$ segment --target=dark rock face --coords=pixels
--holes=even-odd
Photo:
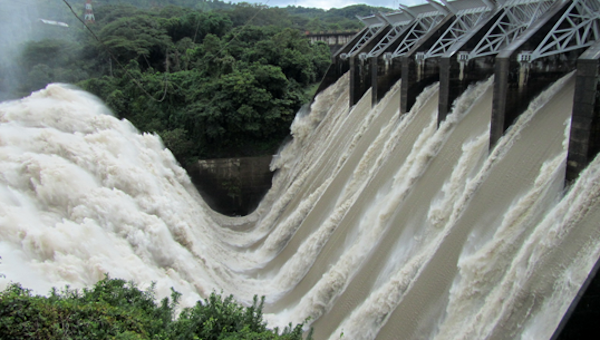
[[[255,209],[262,198],[270,188],[273,174],[269,168],[272,156],[264,156],[262,157],[253,157],[218,159],[201,160],[187,170],[194,184],[204,199],[212,209],[223,214],[232,216],[249,214]]]

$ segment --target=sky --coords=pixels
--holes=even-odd
[[[341,8],[356,4],[365,4],[373,6],[390,7],[388,8],[397,9],[399,3],[410,6],[427,2],[424,0],[244,0],[245,2],[254,3],[260,3],[265,4],[271,7],[285,7],[289,5],[296,6],[318,8],[328,9],[333,8]],[[236,0],[231,2],[241,2]]]

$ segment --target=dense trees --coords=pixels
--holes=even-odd
[[[284,9],[246,3],[236,4],[214,1],[171,0],[158,2],[142,0],[105,1],[94,7],[96,23],[90,27],[94,34],[90,34],[80,23],[53,35],[25,44],[19,63],[21,69],[19,96],[44,87],[49,82],[74,83],[102,98],[118,117],[128,119],[141,131],[159,134],[167,146],[184,166],[199,158],[263,155],[273,152],[287,133],[295,113],[311,96],[310,90],[320,79],[330,63],[329,49],[324,43],[310,44],[303,32],[309,28],[341,28],[351,21],[354,26],[359,21],[349,18],[373,10],[366,6],[352,6],[331,17],[332,11],[309,11],[295,6]],[[50,13],[65,19],[65,8],[54,8]]]
[[[4,339],[164,339],[247,340],[259,339],[270,340],[302,340],[302,324],[285,329],[280,336],[278,329],[270,330],[262,319],[262,302],[255,298],[253,305],[246,307],[239,306],[231,296],[224,298],[214,293],[204,301],[199,301],[194,307],[185,309],[176,317],[175,310],[180,293],[173,291],[171,299],[166,298],[156,305],[153,290],[141,291],[132,283],[128,283],[122,280],[105,278],[97,283],[92,288],[79,291],[66,288],[62,291],[52,290],[48,297],[37,296],[17,284],[12,284],[0,294],[0,337]]]
[[[236,15],[247,9],[262,11],[254,6],[238,6],[239,11],[219,12],[204,12],[169,6],[153,10],[145,10],[130,6],[116,6],[99,6],[96,12],[97,23],[91,27],[98,39],[82,30],[74,40],[48,39],[27,43],[20,59],[23,72],[21,90],[23,94],[40,88],[53,81],[75,83],[102,98],[118,117],[128,119],[140,130],[159,134],[167,146],[184,166],[198,158],[256,155],[273,152],[287,133],[294,114],[311,96],[305,90],[312,84],[319,81],[329,64],[329,48],[322,44],[310,44],[299,30],[272,25],[236,25]]]
[[[304,29],[310,31],[345,30],[354,30],[362,28],[362,24],[356,18],[356,16],[365,16],[380,12],[391,12],[392,9],[381,7],[373,7],[362,4],[360,5],[354,5],[339,9],[333,8],[329,10],[291,6],[287,7],[286,11],[291,14],[305,19]]]

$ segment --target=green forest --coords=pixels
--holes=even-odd
[[[75,14],[82,18],[84,1],[70,2],[71,9],[63,1],[41,2],[41,11],[51,19],[68,23],[70,28],[44,26],[42,37],[25,44],[19,59],[18,94],[24,96],[53,82],[74,84],[100,97],[118,117],[131,121],[140,131],[158,134],[182,166],[186,167],[197,159],[265,155],[274,153],[287,134],[296,112],[311,99],[321,78],[330,65],[330,48],[323,43],[311,44],[304,34],[308,30],[358,30],[362,25],[355,15],[367,15],[381,9],[360,5],[326,11],[299,7],[277,8],[245,3],[234,4],[216,1],[171,0],[167,1],[122,0],[94,3],[95,23],[84,27]]]

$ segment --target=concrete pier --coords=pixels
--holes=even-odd
[[[402,76],[402,66],[400,58],[391,58],[389,54],[382,53],[384,54],[369,59],[371,75],[372,97],[372,104],[374,105],[380,101],[391,88]]]
[[[399,58],[394,58],[394,54],[403,42],[406,42],[407,37],[413,33],[416,28],[422,25],[414,19],[418,14],[411,10],[410,14],[406,12],[400,12],[393,14],[389,14],[383,17],[392,25],[389,31],[379,44],[374,49],[370,51],[368,57],[371,77],[372,99],[373,106],[380,101],[391,88],[401,77],[401,62]],[[427,12],[428,6],[420,5],[418,11]]]
[[[577,64],[576,83],[573,108],[567,165],[566,181],[569,182],[577,178],[582,170],[590,163],[600,150],[600,42],[598,42],[579,57]]]
[[[496,11],[490,18],[476,27],[471,31],[460,41],[453,45],[451,49],[442,56],[439,61],[439,73],[440,88],[438,112],[438,125],[443,121],[450,112],[452,105],[457,98],[466,90],[468,86],[479,81],[486,79],[494,74],[495,55],[491,55],[470,59],[468,55],[478,44],[484,36],[503,15],[504,9]]]
[[[532,99],[554,82],[571,71],[575,70],[578,57],[586,48],[554,53],[533,59],[530,51],[539,50],[540,45],[547,41],[547,38],[568,9],[571,4],[571,0],[566,2],[558,2],[550,9],[514,42],[496,56],[495,73],[494,96],[493,100],[490,144],[490,148],[494,147],[498,140],[506,130],[527,107]]]
[[[420,52],[425,52],[445,33],[456,18],[456,15],[448,15],[431,31],[420,40],[411,50],[404,55],[400,57],[402,68],[401,101],[400,110],[401,114],[409,112],[416,101],[417,96],[421,93],[424,88],[439,80],[439,58],[420,58]]]
[[[371,71],[371,66],[368,58],[368,54],[386,34],[390,31],[391,27],[390,25],[385,25],[375,34],[351,55],[349,57],[350,81],[350,106],[355,105],[362,97],[371,86],[372,82]]]

